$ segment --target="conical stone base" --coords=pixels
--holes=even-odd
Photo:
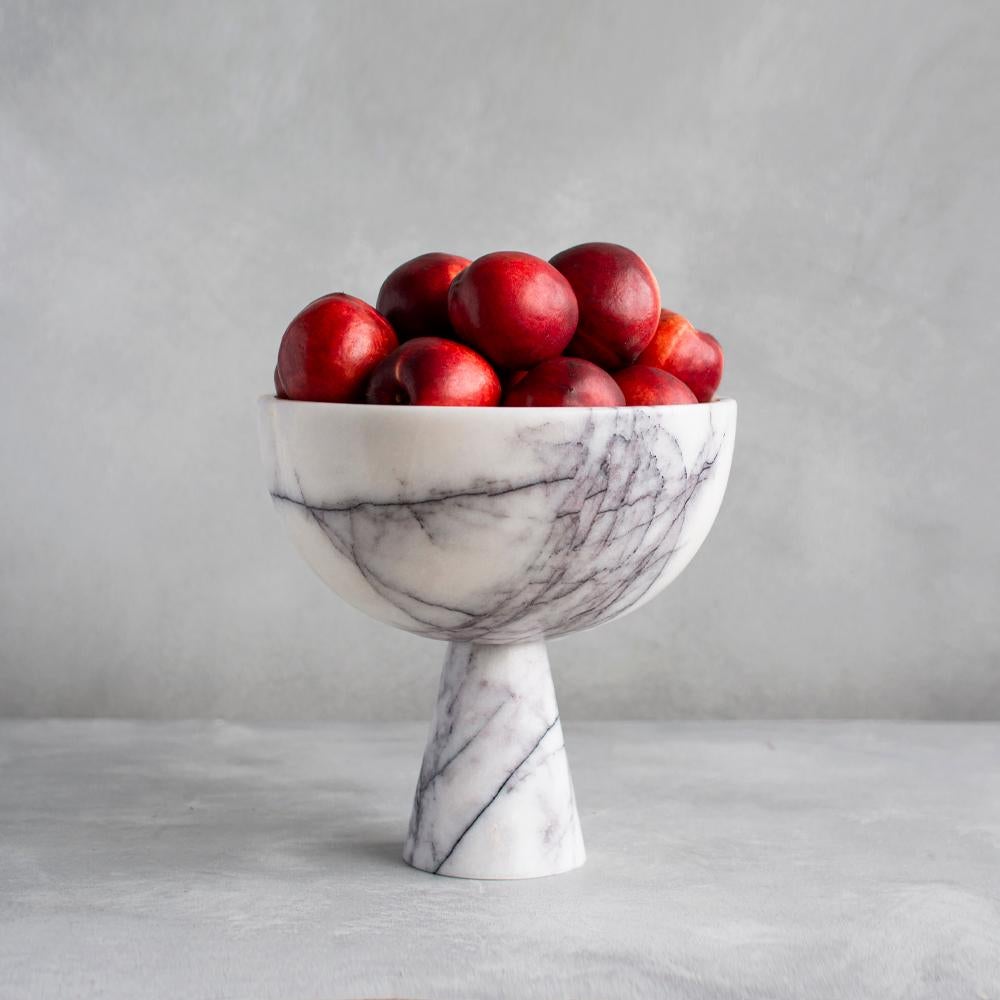
[[[404,860],[413,867],[437,874],[469,878],[497,879],[538,877],[568,871],[584,864],[585,853],[545,644],[541,641],[509,645],[450,644],[442,675],[433,724],[424,756],[404,851]]]

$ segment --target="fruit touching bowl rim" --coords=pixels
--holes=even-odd
[[[703,407],[715,407],[721,404],[735,403],[734,397],[722,397],[705,402],[635,406],[608,406],[590,407],[568,406],[528,406],[524,407],[488,406],[406,405],[328,402],[285,399],[271,394],[264,394],[257,398],[260,403],[273,402],[277,404],[304,407],[321,407],[365,411],[395,411],[412,414],[417,411],[468,413],[473,412],[520,413],[533,412],[546,413],[587,412],[591,413],[629,411],[668,411],[673,410],[688,411]]]

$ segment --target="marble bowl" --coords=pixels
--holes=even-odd
[[[614,620],[651,600],[683,570],[706,538],[722,502],[732,458],[737,410],[734,400],[666,407],[606,408],[481,408],[403,407],[309,403],[263,397],[259,405],[261,448],[271,496],[291,538],[305,560],[337,594],[363,612],[391,626],[449,643],[435,713],[414,800],[403,858],[414,867],[439,874],[484,878],[530,877],[567,871],[584,863],[584,848],[544,641]]]

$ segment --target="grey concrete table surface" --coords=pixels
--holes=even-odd
[[[586,868],[568,875],[526,882],[476,882],[432,877],[403,866],[400,850],[424,735],[421,724],[270,727],[211,723],[0,721],[0,998],[26,998],[311,998],[717,998],[1000,998],[1000,725],[884,723],[586,723],[566,726],[589,858]]]

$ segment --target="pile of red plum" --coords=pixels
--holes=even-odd
[[[385,279],[374,307],[342,291],[320,297],[301,310],[282,336],[275,373],[275,393],[282,398],[315,402],[440,406],[648,406],[698,403],[712,401],[721,379],[724,355],[718,341],[678,313],[662,309],[658,282],[640,255],[617,244],[594,242],[568,248],[547,261],[524,252],[500,250],[473,260],[445,253],[426,253],[402,264]]]

